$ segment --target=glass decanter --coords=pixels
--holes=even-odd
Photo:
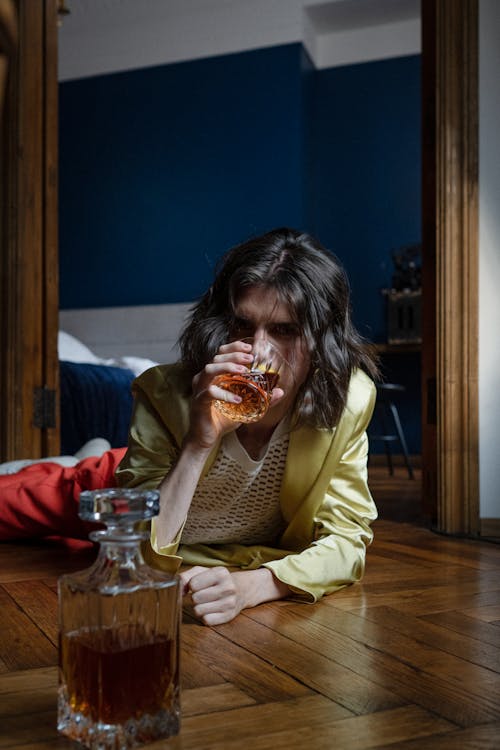
[[[81,492],[79,514],[83,520],[104,523],[108,528],[90,533],[91,540],[101,543],[98,556],[92,567],[77,573],[62,576],[58,581],[60,642],[59,652],[58,731],[94,750],[121,750],[177,734],[180,726],[179,641],[181,602],[179,577],[150,568],[143,560],[140,545],[150,535],[138,529],[141,524],[159,513],[159,492],[113,488]]]

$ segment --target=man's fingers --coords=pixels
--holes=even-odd
[[[213,588],[224,582],[230,582],[231,580],[229,572],[227,569],[219,566],[212,568],[205,568],[197,565],[193,570],[195,570],[195,574],[189,577],[189,588],[192,594],[202,591],[209,588]]]
[[[182,590],[182,594],[184,595],[191,591],[191,579],[204,571],[209,570],[202,566],[194,566],[186,570],[182,571],[179,575],[181,582]]]
[[[216,625],[231,621],[240,611],[242,607],[234,577],[227,568],[220,566],[212,568],[207,568],[200,566],[196,566],[180,574],[184,585],[184,595],[188,595],[189,608],[195,616],[207,625]]]

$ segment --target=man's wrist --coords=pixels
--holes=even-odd
[[[242,596],[244,608],[249,608],[265,602],[284,598],[290,594],[290,590],[288,586],[277,578],[271,570],[264,567],[249,571],[239,571],[233,574],[239,579],[238,584]]]

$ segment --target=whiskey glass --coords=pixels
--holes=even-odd
[[[213,400],[214,407],[231,420],[244,423],[258,422],[267,412],[270,404],[273,389],[277,386],[286,368],[291,368],[277,347],[266,338],[245,338],[241,340],[252,345],[253,360],[246,373],[224,373],[214,378],[214,384],[241,397],[240,403],[218,399]]]
[[[59,658],[58,731],[92,750],[123,750],[177,734],[180,726],[179,643],[181,609],[180,585],[178,576],[153,569],[144,562],[140,547],[150,534],[138,528],[159,512],[159,492],[106,487],[106,489],[81,492],[79,514],[82,519],[106,524],[106,529],[91,532],[90,538],[100,544],[97,559],[91,567],[78,573],[61,576],[58,583],[59,609]]]

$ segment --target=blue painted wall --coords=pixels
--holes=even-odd
[[[308,210],[314,232],[341,256],[351,279],[355,320],[362,333],[374,341],[386,341],[385,306],[380,290],[390,285],[393,268],[391,253],[403,245],[418,243],[421,239],[421,151],[420,56],[412,56],[318,71],[315,75],[312,102],[312,142],[307,182],[311,186]]]
[[[298,43],[275,48],[91,78],[60,84],[60,308],[132,305],[187,301],[200,295],[212,279],[214,261],[234,244],[279,224],[301,225],[303,221],[302,194],[302,47]]]
[[[62,308],[150,304],[186,301],[198,297],[211,281],[216,259],[228,248],[247,237],[287,223],[314,233],[342,258],[352,281],[354,320],[365,336],[377,341],[385,340],[385,310],[380,290],[390,284],[392,269],[391,252],[403,245],[420,241],[420,57],[416,56],[316,71],[299,43],[278,47],[61,83],[60,88],[60,302]],[[412,453],[420,451],[420,389],[414,361],[383,363],[386,375],[411,384],[403,408]]]
[[[308,222],[313,232],[342,258],[351,282],[354,322],[365,337],[377,342],[387,341],[385,300],[380,291],[390,286],[393,271],[392,252],[405,245],[421,242],[421,134],[420,55],[317,71],[308,85],[312,90],[309,100],[311,134],[308,142],[305,183],[309,190],[306,202]],[[411,453],[418,454],[421,449],[421,388],[419,355],[390,354],[382,356],[381,369],[386,381],[405,384],[406,392],[398,397],[398,406]],[[373,452],[383,453],[383,444],[372,445]]]

